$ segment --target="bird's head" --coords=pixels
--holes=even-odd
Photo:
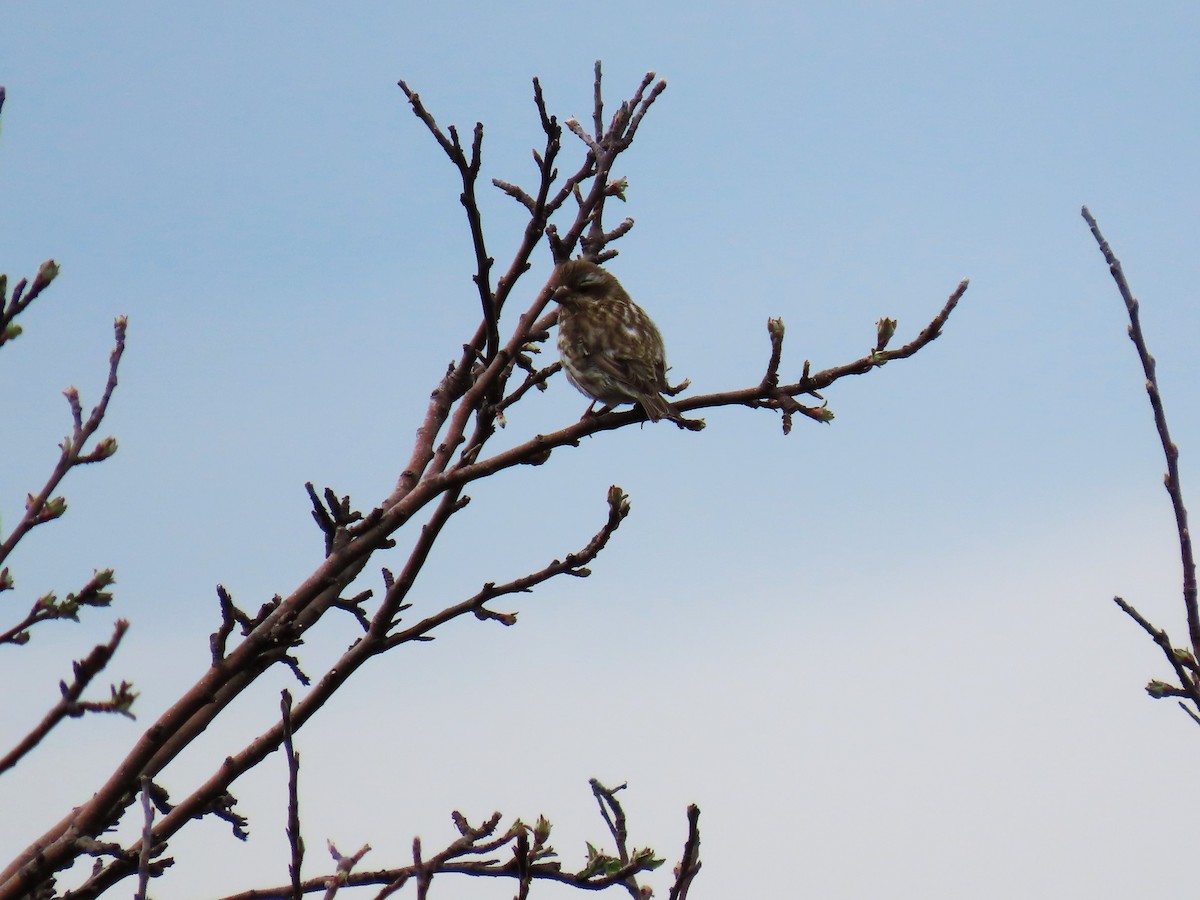
[[[557,269],[554,278],[556,285],[551,298],[563,306],[570,307],[593,301],[617,299],[623,296],[624,292],[616,278],[603,268],[585,259],[576,259],[560,264]]]

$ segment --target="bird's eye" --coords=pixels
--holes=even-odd
[[[602,285],[602,279],[597,273],[588,273],[583,275],[579,282],[579,287],[585,290]]]

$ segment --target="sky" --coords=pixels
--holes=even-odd
[[[594,60],[602,60],[610,109],[652,70],[669,83],[620,165],[635,226],[609,267],[662,328],[673,372],[704,392],[755,385],[767,364],[767,317],[785,319],[784,374],[851,361],[871,348],[880,316],[898,318],[897,346],[921,330],[963,277],[972,285],[939,339],[916,355],[826,391],[835,421],[781,434],[777,415],[747,408],[714,410],[698,435],[663,424],[596,436],[550,462],[475,485],[412,597],[419,615],[580,548],[601,525],[610,483],[629,491],[633,511],[587,578],[556,581],[497,607],[521,612],[517,627],[469,621],[368,665],[298,736],[307,875],[329,871],[322,845],[373,846],[364,866],[405,865],[414,834],[432,848],[454,837],[449,811],[551,819],[564,863],[582,866],[585,841],[607,844],[587,782],[624,783],[633,841],[676,861],[686,833],[686,804],[700,805],[704,865],[691,897],[1146,897],[1191,882],[1198,731],[1172,703],[1150,701],[1143,684],[1170,675],[1152,642],[1111,603],[1120,594],[1172,635],[1183,635],[1179,561],[1161,457],[1121,301],[1078,210],[1087,203],[1121,259],[1141,305],[1187,489],[1196,482],[1197,304],[1199,10],[1190,3],[676,3],[579,6],[370,3],[9,5],[0,60],[0,272],[31,277],[48,257],[63,270],[0,356],[0,522],[11,525],[48,473],[71,420],[60,391],[76,384],[87,407],[100,396],[116,315],[129,315],[128,347],[105,429],[121,443],[113,460],[69,476],[66,517],[35,532],[9,561],[18,589],[0,599],[12,620],[41,592],[75,590],[99,567],[117,570],[114,608],[37,629],[29,645],[0,652],[7,697],[0,732],[15,741],[57,699],[57,682],[123,616],[134,624],[103,680],[134,681],[139,719],[67,721],[0,788],[0,858],[7,859],[94,790],[145,727],[205,670],[221,583],[248,609],[299,584],[322,557],[303,484],[329,485],[367,510],[391,491],[435,382],[476,326],[472,253],[453,170],[395,86],[403,78],[443,125],[485,123],[484,175],[531,185],[540,134],[530,79],[560,119],[589,116]],[[177,863],[152,894],[196,899],[285,882],[284,761],[276,755],[235,787],[253,837],[241,845],[221,822],[196,823],[170,845]],[[160,779],[180,797],[276,716],[285,672],[267,676]],[[575,421],[587,401],[560,379],[510,420],[511,440]],[[497,265],[511,257],[524,223],[499,191],[482,208]],[[312,673],[354,639],[349,620],[313,634],[301,657]],[[443,896],[507,898],[512,887],[445,880]],[[531,298],[550,269],[543,246],[519,297]],[[670,866],[648,880],[665,897]],[[568,137],[562,168],[582,150]]]

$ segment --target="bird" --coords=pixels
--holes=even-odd
[[[625,403],[637,403],[653,423],[666,418],[682,428],[695,429],[704,425],[699,421],[684,419],[662,395],[676,393],[688,383],[672,388],[667,381],[664,343],[658,328],[642,308],[633,301],[614,275],[587,259],[574,259],[559,264],[555,272],[552,299],[559,304],[557,345],[563,369],[569,382],[586,396],[610,407]]]

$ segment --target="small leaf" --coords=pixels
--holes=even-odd
[[[619,179],[609,183],[606,187],[606,195],[615,197],[626,203],[626,192],[629,186],[628,180],[625,176]]]

